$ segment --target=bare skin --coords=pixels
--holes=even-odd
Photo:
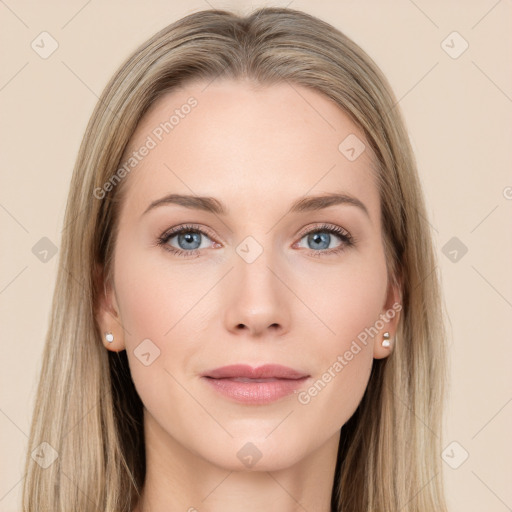
[[[359,128],[329,99],[304,87],[281,84],[255,89],[249,82],[215,81],[211,84],[191,83],[160,98],[144,116],[130,142],[127,155],[141,147],[156,128],[193,95],[198,104],[156,144],[125,179],[126,190],[115,249],[113,286],[108,286],[97,319],[102,331],[114,333],[114,342],[104,344],[110,351],[126,350],[134,383],[143,402],[147,469],[143,494],[134,512],[188,511],[330,511],[335,466],[341,426],[353,415],[365,391],[374,358],[387,357],[392,349],[381,346],[383,331],[395,336],[398,313],[363,344],[357,337],[400,301],[398,290],[388,282],[382,237],[379,193],[371,168],[372,156],[368,147],[352,162],[337,147],[351,133],[367,144]],[[242,362],[255,367],[268,363],[282,364],[309,375],[298,392],[263,405],[244,404],[218,393],[200,374],[213,368]],[[228,211],[223,215],[166,202],[146,211],[151,203],[172,193],[216,198]],[[333,193],[347,194],[363,203],[367,211],[346,201],[314,211],[288,212],[292,204],[300,198]],[[134,351],[146,339],[146,351],[161,353],[146,367]],[[192,224],[194,229],[170,237],[158,245],[158,239],[171,228]],[[330,369],[331,379],[318,391],[308,391]],[[251,467],[243,458],[245,448],[255,458],[261,457]],[[352,237],[352,242],[325,228],[324,224]],[[342,370],[332,368],[343,357]],[[164,247],[188,253],[177,255]],[[194,235],[198,249],[190,249]],[[249,263],[246,255],[258,256]]]

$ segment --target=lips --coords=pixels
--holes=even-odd
[[[218,368],[206,372],[201,376],[214,390],[231,400],[250,405],[261,405],[276,401],[297,391],[310,376],[304,373],[285,366],[268,364],[255,368],[248,365],[235,365]]]
[[[294,380],[308,377],[308,375],[304,373],[285,366],[272,364],[269,364],[254,368],[248,365],[231,365],[218,368],[206,372],[201,376],[217,379],[231,378],[260,379],[289,379]]]

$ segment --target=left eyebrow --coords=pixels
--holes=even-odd
[[[331,193],[321,195],[301,197],[294,202],[287,213],[298,213],[321,210],[334,205],[343,204],[357,207],[362,211],[370,218],[368,210],[364,204],[357,198],[345,193]],[[227,215],[228,211],[226,207],[218,200],[212,197],[204,197],[191,195],[171,194],[152,202],[147,208],[142,215],[159,206],[170,204],[174,204],[193,209],[197,209],[210,212],[219,215]]]
[[[362,201],[355,197],[344,193],[331,193],[327,194],[314,196],[307,196],[298,200],[292,204],[289,213],[321,210],[337,204],[345,204],[357,207],[365,213],[368,218],[370,218],[368,210]]]

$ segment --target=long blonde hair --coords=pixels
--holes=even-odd
[[[375,361],[366,392],[356,412],[342,428],[332,498],[333,510],[347,512],[442,512],[446,510],[440,453],[444,388],[446,380],[445,333],[439,280],[421,187],[407,133],[396,100],[384,76],[366,53],[333,26],[306,13],[286,8],[261,8],[244,17],[224,10],[206,10],[189,15],[159,31],[128,58],[105,88],[88,124],[74,168],[65,217],[58,272],[26,458],[22,510],[32,512],[131,511],[139,497],[145,478],[145,457],[142,404],[131,379],[126,353],[105,350],[95,318],[95,309],[105,281],[110,275],[122,186],[122,182],[100,200],[93,193],[113,176],[139,120],[158,97],[189,80],[211,81],[218,77],[249,79],[264,86],[283,81],[312,88],[330,98],[361,127],[377,159],[382,218],[382,230],[389,275],[400,287],[403,306],[393,354]],[[46,468],[31,454],[43,450],[48,461],[54,449],[58,458]]]

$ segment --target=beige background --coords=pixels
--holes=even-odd
[[[336,26],[362,46],[377,62],[391,82],[404,113],[417,157],[438,255],[449,319],[451,378],[444,432],[444,448],[454,441],[443,464],[450,512],[503,512],[512,509],[512,441],[511,323],[512,317],[512,159],[510,148],[512,141],[512,0],[432,1],[422,0],[370,1],[288,0],[265,3],[233,2],[219,0],[120,2],[78,1],[40,3],[8,0],[0,1],[2,62],[0,73],[1,139],[2,145],[0,203],[1,242],[0,299],[1,322],[0,395],[0,512],[18,511],[27,437],[56,272],[57,257],[43,263],[32,252],[32,247],[43,237],[48,237],[58,248],[71,172],[84,129],[100,92],[119,64],[136,46],[162,27],[187,14],[212,7],[249,11],[258,5],[288,6],[314,14]],[[60,47],[44,60],[30,46],[42,31],[48,31]],[[469,250],[454,262],[449,241],[456,236]],[[462,50],[464,41],[451,33],[456,30],[470,47],[457,58],[450,57]],[[458,469],[451,468],[461,461],[465,450],[470,455]]]

